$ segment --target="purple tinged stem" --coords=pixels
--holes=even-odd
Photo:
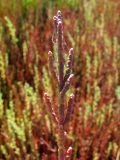
[[[71,78],[74,76],[71,74],[73,59],[73,48],[70,49],[68,59],[66,73],[64,77],[64,63],[65,65],[64,56],[64,43],[63,31],[62,16],[61,11],[58,11],[56,16],[53,17],[54,22],[54,26],[53,43],[56,42],[57,42],[58,48],[58,77],[57,79],[56,69],[54,63],[53,53],[50,51],[48,52],[49,60],[49,64],[51,73],[54,78],[55,79],[57,80],[59,88],[59,93],[58,97],[59,101],[58,100],[59,110],[59,117],[57,117],[52,107],[51,101],[49,96],[45,93],[45,96],[44,96],[50,112],[54,121],[57,123],[59,132],[58,133],[59,140],[58,141],[58,160],[65,160],[64,147],[64,124],[65,124],[69,121],[70,117],[70,115],[72,112],[74,95],[72,94],[70,97],[68,104],[68,108],[67,113],[65,118],[64,113],[64,100],[65,94],[68,90],[70,85]]]
[[[56,72],[56,68],[55,67],[53,54],[50,50],[48,53],[49,61],[49,65],[51,73],[54,79],[57,83],[58,85],[58,80]]]
[[[73,54],[74,52],[72,47],[69,51],[69,53],[67,65],[66,73],[64,77],[64,84],[66,81],[69,77],[72,69],[73,61]]]
[[[54,31],[52,39],[53,43],[55,42],[56,44],[57,38],[57,17],[55,16],[53,17],[54,23]]]
[[[70,116],[73,110],[73,106],[74,98],[74,94],[71,94],[68,104],[68,108],[66,116],[64,121],[64,125],[68,123],[70,119]]]
[[[64,63],[63,48],[63,28],[61,19],[61,15],[58,16],[58,34],[57,32],[58,36],[58,62],[59,64],[58,68],[59,74],[58,72],[59,78],[59,93],[62,90],[63,86],[64,69]],[[64,149],[64,124],[63,126],[64,120],[64,99],[61,95],[60,93],[59,96],[59,127],[58,125],[59,131],[59,143],[58,158],[60,160],[65,160]],[[59,12],[57,13],[59,14]]]
[[[64,67],[64,63],[63,48],[63,31],[62,22],[58,22],[58,59],[59,67],[58,65],[59,75],[59,81],[60,85],[59,89],[61,92],[63,85],[63,77]]]
[[[44,95],[45,101],[47,105],[49,111],[53,120],[57,125],[58,123],[58,119],[56,113],[55,113],[53,108],[52,107],[51,99],[46,92]]]
[[[73,76],[73,74],[69,75],[69,76],[66,82],[65,83],[63,88],[61,92],[60,93],[62,97],[64,97],[66,92],[68,91],[70,86],[70,82]]]

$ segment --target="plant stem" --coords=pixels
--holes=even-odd
[[[59,129],[59,143],[58,158],[59,160],[63,160],[65,159],[64,156],[64,99],[62,95],[61,96],[61,91],[63,88],[63,79],[64,75],[63,73],[64,67],[64,63],[63,48],[63,35],[62,26],[62,22],[59,22],[58,25],[58,60],[59,64],[58,66],[59,74],[58,72],[59,78],[59,103],[58,101],[59,107],[59,127],[58,125]]]
[[[58,131],[59,131],[58,137],[59,136],[58,140],[59,138],[59,143],[58,146],[59,144],[58,155],[58,160],[64,160],[65,159],[64,154],[64,124],[63,126],[64,120],[64,109],[63,98],[59,93],[59,127],[58,125],[59,129]]]
[[[70,116],[72,112],[73,108],[73,104],[74,96],[73,94],[71,95],[68,103],[68,109],[65,117],[64,112],[64,101],[65,95],[68,90],[70,85],[70,81],[73,76],[73,74],[71,74],[73,58],[73,48],[70,49],[68,58],[66,74],[64,76],[64,67],[65,63],[64,56],[64,46],[63,29],[62,16],[60,11],[58,11],[56,16],[54,16],[54,22],[55,34],[54,32],[55,37],[53,38],[55,43],[57,42],[58,48],[58,75],[56,72],[56,68],[54,64],[54,59],[53,54],[50,50],[48,53],[49,59],[49,64],[50,70],[54,80],[56,80],[58,89],[58,108],[59,112],[58,117],[56,114],[52,106],[51,99],[46,92],[44,95],[46,103],[48,106],[52,118],[57,125],[58,127],[58,160],[65,160],[65,156],[64,151],[65,151],[64,144],[65,137],[64,136],[64,125],[70,120]]]

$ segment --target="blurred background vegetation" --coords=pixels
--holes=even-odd
[[[56,85],[48,70],[48,60],[47,53],[50,49],[56,53],[56,46],[53,46],[52,38],[54,30],[53,23],[53,18],[57,10],[61,10],[64,18],[64,33],[66,46],[65,49],[65,54],[67,54],[69,48],[73,47],[75,51],[74,56],[74,61],[73,70],[74,76],[71,88],[75,95],[74,110],[69,124],[66,128],[66,140],[65,145],[66,151],[69,146],[73,146],[73,153],[70,160],[120,160],[120,1],[118,0],[33,0],[0,0],[0,160],[57,160],[57,130],[51,119],[50,115],[44,102],[43,93],[47,90],[52,97],[56,111],[57,113],[56,99],[57,101]]]

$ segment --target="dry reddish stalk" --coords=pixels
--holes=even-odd
[[[56,69],[55,67],[53,54],[50,50],[48,53],[49,59],[49,66],[51,73],[51,74],[56,81],[56,84],[58,88],[58,101],[59,111],[59,115],[56,115],[54,111],[52,106],[51,99],[47,94],[46,92],[45,95],[44,95],[46,103],[51,113],[52,118],[57,125],[59,133],[58,148],[58,159],[61,160],[65,160],[64,147],[64,125],[68,123],[70,119],[70,116],[72,112],[73,108],[74,95],[72,93],[71,95],[68,102],[68,107],[66,115],[65,115],[64,111],[65,111],[64,101],[65,95],[69,88],[71,79],[73,75],[71,74],[73,59],[73,48],[70,49],[69,52],[68,58],[67,67],[65,75],[64,74],[64,67],[65,63],[64,56],[64,47],[63,43],[64,39],[63,34],[63,29],[62,16],[60,11],[58,11],[56,16],[54,16],[54,20],[55,32],[55,38],[57,38],[53,41],[56,42],[58,47],[58,74],[56,73]]]

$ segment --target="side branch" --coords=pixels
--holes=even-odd
[[[49,61],[49,67],[52,75],[54,79],[57,83],[58,85],[58,79],[55,66],[54,61],[53,54],[50,50],[48,53]]]
[[[64,125],[69,122],[71,114],[73,110],[74,96],[75,95],[71,94],[68,104],[68,108],[66,116],[64,121]]]
[[[71,74],[65,83],[63,88],[61,92],[60,91],[61,97],[64,97],[65,93],[69,90],[71,78],[73,77],[73,74]]]
[[[69,51],[68,61],[67,62],[67,66],[66,73],[64,79],[64,83],[65,83],[69,76],[70,76],[72,68],[73,62],[73,54],[74,52],[72,47]]]
[[[54,111],[52,106],[50,97],[46,94],[48,93],[45,93],[44,96],[45,101],[49,111],[53,120],[57,125],[58,123],[58,118],[55,112]]]

